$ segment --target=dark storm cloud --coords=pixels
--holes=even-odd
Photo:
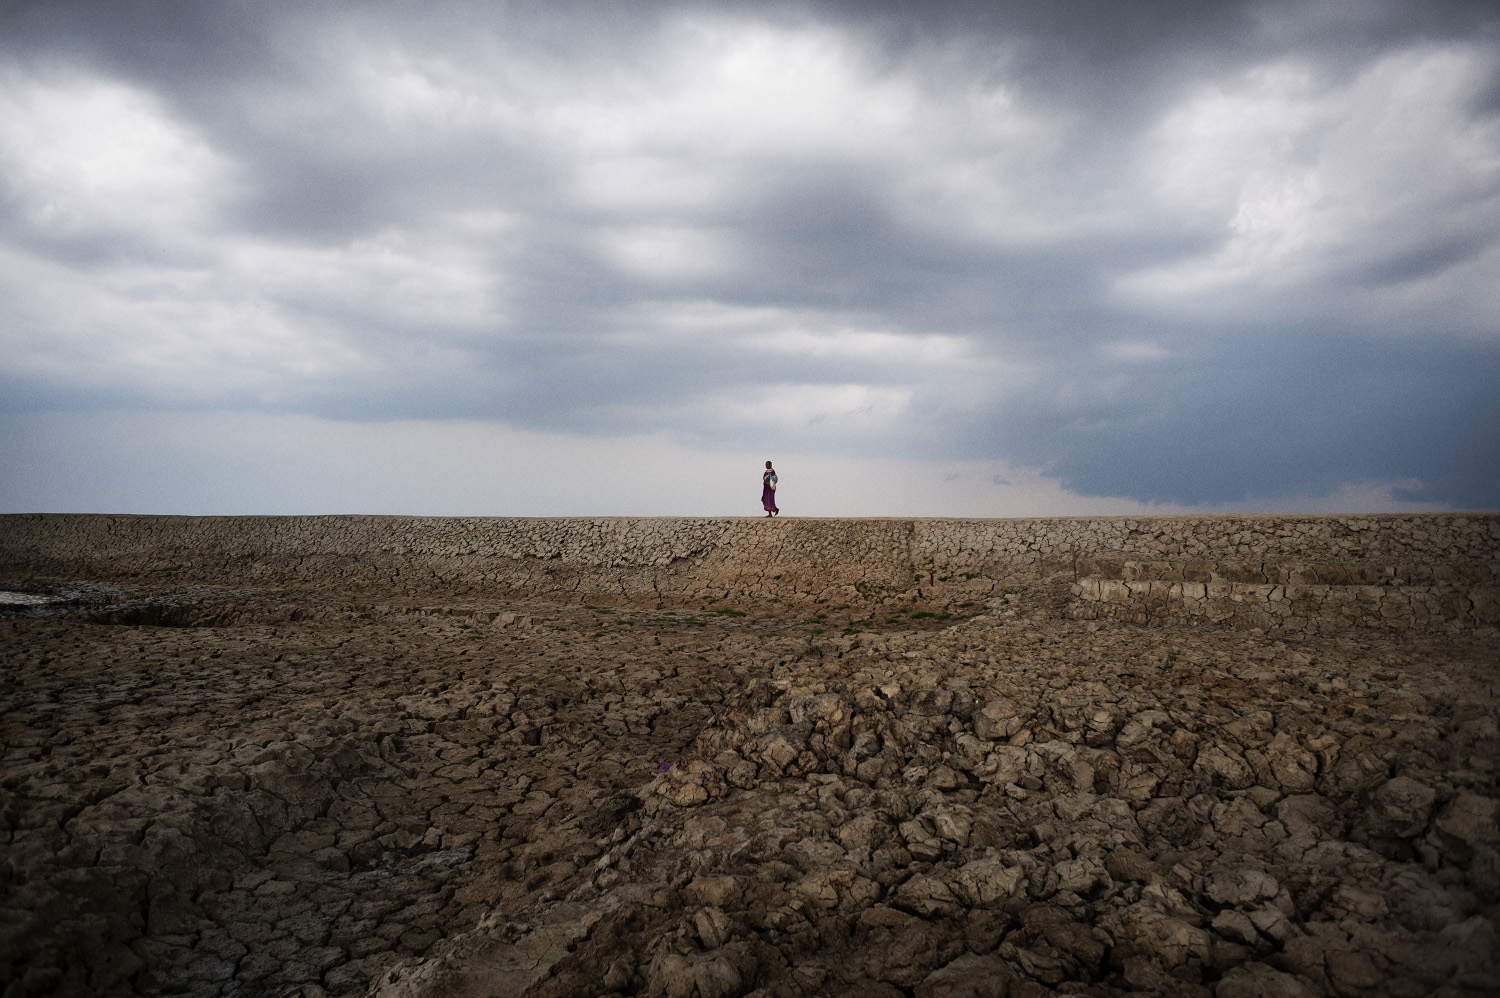
[[[830,3],[819,5],[852,24],[870,24],[890,54],[938,42],[983,40],[991,45],[1017,43],[1013,74],[1045,100],[1054,100],[1099,118],[1148,105],[1158,87],[1180,81],[1185,72],[1197,74],[1207,61],[1222,66],[1250,57],[1256,4],[1175,2],[1124,4],[1105,1],[1061,4],[1039,1],[1005,4],[942,1],[929,4]]]
[[[1074,400],[1059,398],[1061,385],[1028,393],[992,408],[983,419],[988,432],[971,442],[978,453],[1024,449],[1024,460],[1047,466],[1069,490],[1098,495],[1129,493],[1150,501],[1222,505],[1262,496],[1268,482],[1296,482],[1311,495],[1332,492],[1343,482],[1380,479],[1396,467],[1425,484],[1404,493],[1410,500],[1446,502],[1462,508],[1491,508],[1500,485],[1500,443],[1493,430],[1500,425],[1500,359],[1494,350],[1470,345],[1408,343],[1392,347],[1289,335],[1253,349],[1218,349],[1134,378],[1109,398]]]
[[[0,12],[0,70],[20,85],[0,151],[16,168],[0,188],[0,245],[12,270],[11,328],[27,336],[3,368],[12,410],[97,404],[302,411],[340,419],[466,418],[593,434],[670,430],[707,445],[816,443],[838,453],[993,458],[1047,469],[1078,493],[1199,504],[1333,491],[1347,481],[1406,482],[1422,502],[1500,506],[1491,391],[1500,356],[1494,308],[1500,216],[1497,18],[1488,4],[942,3],[631,4],[29,3]],[[98,169],[68,173],[92,148],[86,126],[46,148],[55,114],[139,121],[102,149]],[[155,153],[131,158],[137,130]]]

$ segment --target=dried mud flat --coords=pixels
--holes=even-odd
[[[0,864],[0,967],[6,994],[399,995],[1219,995],[1494,994],[1500,991],[1496,637],[1493,631],[1406,639],[1362,634],[1294,640],[1252,632],[1068,620],[1065,581],[942,606],[625,605],[162,587],[75,588],[63,605],[13,609],[0,628],[4,864]]]

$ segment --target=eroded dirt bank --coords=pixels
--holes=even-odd
[[[168,585],[160,576],[123,580],[60,613],[1,621],[4,857],[0,879],[0,967],[8,994],[765,995],[1494,994],[1500,893],[1496,633],[1484,627],[1432,635],[1358,629],[1328,636],[1075,617],[1071,575],[951,593],[882,590],[866,602],[563,597],[521,600],[305,585],[297,590]]]
[[[1074,615],[1090,618],[1258,627],[1293,635],[1335,634],[1351,626],[1404,634],[1500,626],[1500,513],[1333,516],[1256,515],[999,519],[841,519],[388,517],[364,516],[212,517],[80,515],[0,515],[0,571],[13,576],[291,586],[347,592],[585,598],[595,594],[648,602],[738,599],[834,603],[951,600],[1066,574],[1073,585]]]

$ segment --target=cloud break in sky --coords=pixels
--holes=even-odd
[[[756,4],[48,2],[0,5],[0,510],[226,513],[756,514],[761,461],[776,458],[789,515],[1032,515],[1150,511],[1500,508],[1500,18],[1489,3],[779,3]]]

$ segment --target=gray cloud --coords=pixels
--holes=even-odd
[[[1267,348],[1214,350],[1136,379],[1123,397],[1072,405],[1041,393],[995,408],[989,415],[991,438],[977,450],[1006,450],[1005,440],[1022,440],[1022,461],[1047,465],[1065,487],[1086,494],[1129,494],[1146,500],[1215,505],[1232,504],[1264,492],[1266,482],[1294,482],[1308,494],[1333,492],[1341,482],[1388,478],[1393,467],[1425,484],[1402,491],[1404,496],[1469,508],[1489,508],[1500,486],[1500,446],[1492,430],[1500,424],[1500,402],[1492,388],[1500,376],[1500,360],[1492,351],[1464,345],[1403,344],[1397,347],[1328,342],[1311,337],[1284,337]]]
[[[333,420],[462,419],[585,436],[668,432],[696,446],[999,462],[1044,470],[1076,493],[1194,506],[1335,493],[1349,482],[1400,482],[1407,500],[1462,506],[1500,506],[1492,388],[1500,368],[1499,21],[1486,4],[1369,2],[1333,9],[1297,3],[631,5],[303,5],[34,2],[10,8],[0,32],[0,280],[5,412],[110,409],[306,413]]]

